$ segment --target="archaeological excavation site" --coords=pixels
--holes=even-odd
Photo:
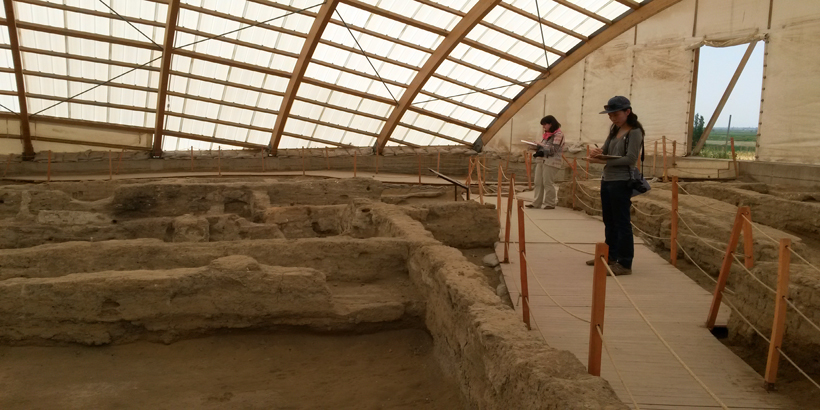
[[[227,0],[3,0],[0,25],[0,410],[278,409],[417,410],[810,409],[820,402],[820,83],[820,2],[792,0]]]
[[[0,341],[3,363],[20,379],[3,381],[2,408],[37,408],[45,397],[68,408],[118,408],[135,399],[143,407],[241,408],[531,408],[547,398],[558,408],[604,408],[618,402],[604,381],[586,374],[581,363],[567,352],[552,350],[524,328],[511,307],[498,296],[486,273],[464,255],[475,248],[491,251],[500,231],[494,207],[449,198],[419,206],[389,204],[411,200],[415,196],[372,179],[269,178],[172,178],[141,180],[4,185],[0,190],[2,233],[0,260]],[[41,373],[50,386],[47,393],[32,393],[30,372]]]

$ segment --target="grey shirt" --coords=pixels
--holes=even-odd
[[[634,128],[627,133],[628,137],[628,147],[623,146],[626,136],[619,138],[608,138],[605,142],[602,149],[603,154],[608,155],[621,155],[621,158],[607,160],[606,164],[603,171],[603,181],[622,181],[630,179],[630,168],[635,167],[639,158],[643,140],[643,136],[640,129]]]

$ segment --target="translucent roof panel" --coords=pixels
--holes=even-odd
[[[347,0],[338,4],[319,39],[309,37],[316,17],[325,3],[315,0],[182,0],[174,29],[173,46],[163,50],[170,2],[166,0],[21,0],[14,2],[20,50],[12,50],[9,30],[0,28],[0,111],[16,113],[20,110],[15,72],[22,74],[26,87],[26,104],[34,122],[38,115],[154,129],[158,100],[166,101],[164,149],[262,148],[270,142],[278,120],[287,115],[278,147],[372,146],[387,124],[394,130],[389,144],[428,145],[471,144],[529,84],[562,57],[632,9],[615,0],[504,0],[487,13],[449,53],[428,78],[418,78],[419,73],[454,28],[478,4],[478,0]],[[315,46],[298,87],[290,87],[306,44]],[[414,97],[397,124],[388,124],[389,118],[409,91]],[[170,57],[168,88],[160,91],[162,57]],[[23,67],[14,67],[13,52],[20,55]],[[288,113],[279,113],[288,97],[292,102]]]

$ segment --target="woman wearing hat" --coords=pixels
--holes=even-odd
[[[631,274],[634,250],[630,211],[632,189],[629,185],[630,170],[636,166],[643,143],[645,132],[637,116],[632,110],[630,101],[625,96],[617,96],[610,98],[601,114],[608,114],[612,124],[607,138],[602,147],[590,150],[590,163],[605,163],[601,185],[602,214],[605,227],[605,241],[609,249],[609,263],[614,274],[619,275]],[[588,266],[594,264],[594,260],[587,262]],[[609,157],[602,159],[602,155]]]

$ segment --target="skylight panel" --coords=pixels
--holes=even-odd
[[[349,131],[345,131],[339,141],[343,143],[361,147],[362,146],[366,147],[375,145],[376,138],[370,136]]]
[[[397,37],[400,39],[412,43],[420,45],[424,47],[432,49],[436,47],[441,40],[442,37],[434,33],[411,26],[407,26],[405,30]],[[421,20],[428,23],[426,20]]]
[[[573,10],[563,7],[556,7],[548,13],[542,16],[547,20],[566,28],[571,29],[581,23],[587,17]]]
[[[241,104],[253,107],[253,106],[257,106],[262,95],[260,92],[237,88],[230,86],[226,86],[224,89],[224,94],[222,98],[226,101],[234,103]]]
[[[586,20],[576,27],[575,26],[575,31],[583,35],[588,36],[593,34],[602,28],[605,24],[597,20],[591,18]]]
[[[291,109],[291,114],[301,117],[315,120],[319,120],[322,114],[323,107],[315,104],[311,104],[306,102],[297,100],[296,102],[295,100]]]
[[[180,117],[180,127],[179,131],[184,133],[197,135],[208,136],[212,136],[214,132],[216,125],[215,123],[199,120],[198,119],[184,118]],[[169,116],[173,116],[170,113]]]
[[[428,146],[432,144],[436,139],[435,135],[431,133],[425,132],[415,129],[407,128],[400,125],[396,128],[398,129],[401,128],[401,132],[399,140],[408,142],[414,144],[424,146]],[[451,141],[447,141],[449,146],[455,143]]]
[[[317,124],[310,122],[301,120],[297,118],[290,118],[286,123],[284,132],[287,132],[291,134],[299,135],[308,137],[312,137],[314,133],[317,128]],[[327,136],[323,135],[321,139],[332,140]],[[301,146],[307,146],[308,141],[303,141]]]
[[[370,100],[362,100],[357,106],[359,111],[365,112],[385,118],[389,116],[392,111],[394,107],[393,106],[384,104],[376,101]]]
[[[231,125],[221,124],[217,124],[215,130],[214,136],[217,138],[232,140],[237,141],[244,141],[248,135],[249,129]],[[234,147],[228,146],[227,149],[237,149]]]
[[[407,27],[407,25],[378,15],[372,15],[363,28],[394,38],[399,38],[401,34]]]
[[[397,101],[399,100],[406,89],[401,87],[397,87],[389,84],[385,84],[375,81],[370,81],[369,86],[365,89],[367,93],[377,96]]]
[[[274,127],[276,121],[277,115],[271,113],[263,112],[255,112],[251,121],[251,125],[258,127],[266,128],[271,129]],[[270,133],[268,133],[268,137],[270,137]]]
[[[596,13],[607,19],[612,20],[620,16],[630,10],[630,8],[620,3],[614,1],[597,11]]]
[[[16,84],[16,78],[14,73],[0,73],[0,90],[16,92],[17,91]]]

